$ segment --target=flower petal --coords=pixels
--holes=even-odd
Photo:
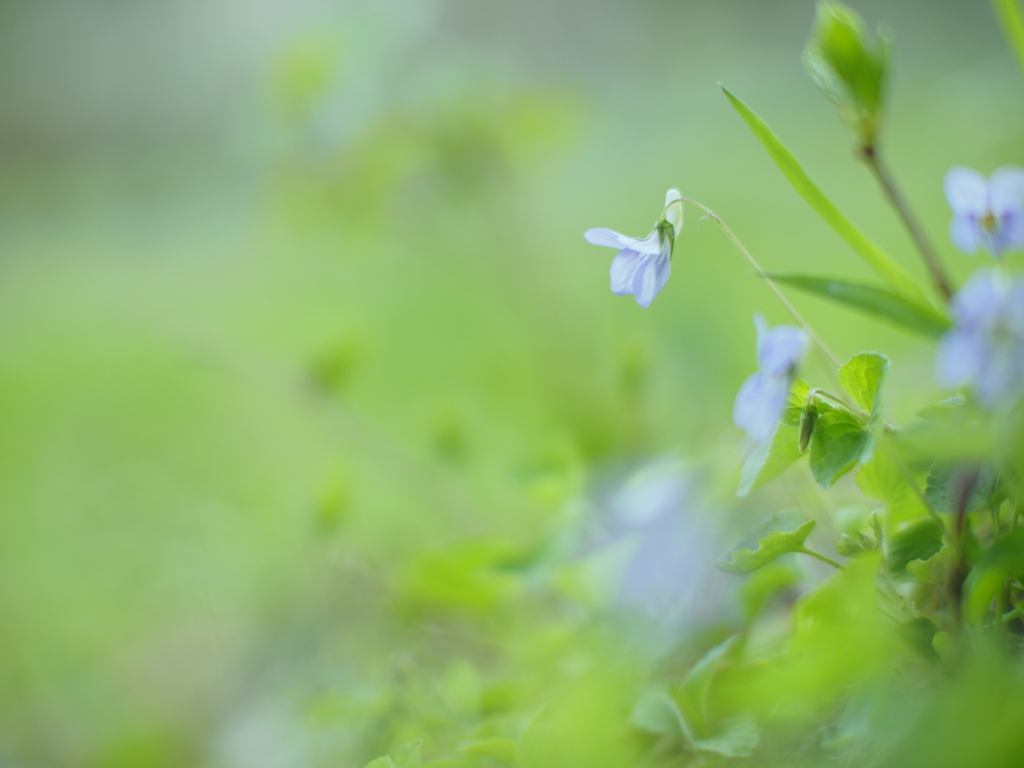
[[[586,231],[584,234],[585,239],[590,243],[595,245],[620,249],[624,247],[621,241],[622,235],[608,228],[593,228]]]
[[[610,273],[612,292],[618,295],[627,295],[633,293],[633,281],[637,270],[648,257],[629,249],[623,249],[617,254],[612,263]]]
[[[1019,212],[1024,211],[1024,169],[1013,166],[1003,166],[996,170],[991,176],[988,183],[990,207],[993,214],[1000,217],[1009,212]]]
[[[763,443],[772,439],[779,421],[779,417],[787,399],[790,387],[789,377],[772,376],[760,370],[745,381],[738,392],[734,403],[733,414],[734,423],[746,432],[758,443]]]
[[[946,334],[938,344],[935,372],[935,379],[942,387],[954,387],[976,379],[983,366],[986,346],[981,334],[958,330]]]
[[[981,229],[980,221],[973,215],[967,215],[959,214],[954,216],[950,226],[950,239],[959,250],[968,255],[973,255],[985,241],[984,234]]]
[[[680,202],[681,196],[678,190],[673,188],[667,191],[665,202],[664,218],[673,226],[673,236],[677,238],[683,226],[684,221],[683,206]]]
[[[648,307],[667,282],[670,272],[670,260],[663,258],[648,258],[636,272],[634,278],[633,293],[638,304],[644,308]]]
[[[953,167],[947,172],[944,182],[945,193],[950,206],[954,213],[959,215],[970,214],[977,216],[984,216],[988,211],[989,206],[988,185],[984,177],[976,171],[963,167]]]
[[[643,239],[639,239],[626,236],[607,228],[594,228],[587,230],[584,234],[585,239],[592,244],[619,249],[626,248],[640,253],[657,254],[660,250],[659,234],[656,230]]]
[[[1001,250],[1024,249],[1024,210],[1007,210],[1000,217],[998,239]]]
[[[757,356],[759,366],[767,374],[773,376],[786,376],[798,365],[808,345],[808,336],[800,327],[781,325],[763,332],[759,329]]]

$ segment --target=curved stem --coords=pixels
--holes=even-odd
[[[843,566],[835,561],[821,554],[806,548],[801,548],[796,551],[809,555],[834,567],[839,570],[844,570]]]
[[[872,171],[893,207],[901,219],[911,238],[914,242],[929,272],[936,290],[944,302],[948,302],[953,293],[950,281],[943,268],[934,249],[922,228],[900,192],[887,168],[880,159],[877,149],[872,143],[863,147],[861,151],[862,156]]]
[[[840,365],[839,361],[827,346],[771,279],[735,234],[716,213],[702,204],[692,199],[682,198],[671,203],[665,208],[666,212],[671,205],[687,203],[696,207],[703,211],[706,217],[714,221],[727,238],[751,266],[757,276],[764,280],[768,286],[798,324],[809,334],[817,349],[821,352],[827,363],[834,369],[838,369]]]

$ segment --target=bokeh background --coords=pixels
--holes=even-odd
[[[671,186],[717,210],[767,268],[871,277],[788,186],[717,89],[720,80],[762,114],[845,213],[923,280],[907,239],[854,155],[851,137],[802,71],[800,54],[814,16],[811,0],[484,2],[465,0],[210,0],[167,3],[120,0],[2,1],[0,6],[0,764],[14,766],[357,766],[420,737],[426,758],[452,758],[468,734],[515,733],[566,680],[590,679],[579,700],[600,701],[613,680],[585,674],[624,643],[621,622],[594,619],[628,593],[593,575],[592,556],[604,548],[588,527],[635,467],[682,467],[664,492],[691,511],[684,587],[705,595],[672,620],[695,633],[733,605],[705,560],[754,507],[762,513],[780,491],[767,488],[745,502],[733,499],[741,437],[729,418],[735,390],[754,369],[753,311],[784,323],[784,312],[713,226],[688,212],[667,288],[647,311],[607,290],[611,251],[587,245],[581,232],[596,225],[645,236]],[[894,30],[897,44],[883,149],[953,272],[962,279],[975,265],[949,246],[942,178],[949,165],[1024,164],[1024,85],[985,2],[860,0],[857,10]],[[899,420],[931,396],[931,347],[871,320],[798,295],[794,300],[841,357],[874,347],[893,357],[890,409]]]

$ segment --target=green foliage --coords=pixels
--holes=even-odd
[[[1024,13],[1019,0],[992,0],[992,5],[999,23],[1023,73],[1024,73]]]
[[[890,37],[882,31],[874,42],[869,41],[864,23],[857,13],[841,3],[826,1],[818,3],[814,30],[804,52],[804,64],[813,81],[838,109],[843,119],[855,132],[862,147],[873,147],[881,120],[884,90],[892,45]]]
[[[794,381],[779,425],[771,441],[757,446],[743,462],[737,495],[742,496],[778,477],[802,454],[804,447],[800,443],[801,426],[809,389],[806,383],[799,379]]]
[[[715,565],[719,570],[734,574],[742,574],[757,570],[784,554],[805,551],[804,542],[815,526],[815,520],[803,522],[797,510],[783,510],[774,514],[753,528],[738,544],[728,557],[718,560]]]
[[[858,465],[871,459],[874,447],[874,438],[859,417],[844,408],[838,407],[828,410],[818,417],[811,441],[810,454],[810,467],[815,480],[824,488],[830,488],[835,481]]]
[[[769,273],[768,277],[778,283],[791,286],[824,297],[841,304],[856,308],[906,330],[930,338],[939,338],[949,329],[949,319],[928,305],[891,291],[865,284],[816,276]]]
[[[422,765],[420,750],[422,739],[417,739],[401,746],[394,753],[377,758],[367,764],[364,768],[417,768]]]
[[[916,303],[926,304],[927,300],[915,281],[893,260],[852,225],[812,181],[789,150],[783,145],[767,125],[748,107],[725,87],[721,86],[727,98],[765,148],[774,162],[793,187],[815,212],[880,276],[901,296]]]
[[[838,374],[839,381],[843,389],[854,401],[861,408],[874,419],[881,415],[882,403],[882,386],[889,367],[889,359],[880,353],[868,352],[857,354],[840,368]]]
[[[517,768],[517,744],[513,739],[500,737],[480,740],[468,743],[461,747],[461,751],[470,755],[490,758],[500,764],[512,768]]]
[[[953,513],[957,512],[962,504],[965,512],[973,512],[989,508],[998,483],[998,471],[990,462],[979,465],[965,465],[936,462],[929,471],[925,491],[925,498],[932,509],[940,512]]]

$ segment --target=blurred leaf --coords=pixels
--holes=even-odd
[[[923,304],[927,301],[924,294],[913,279],[902,268],[851,224],[811,180],[792,154],[778,139],[766,124],[740,100],[724,87],[720,86],[733,106],[768,152],[774,162],[797,192],[826,223],[863,258],[867,264],[902,296]]]
[[[943,530],[935,521],[929,518],[906,526],[889,535],[887,552],[890,572],[895,576],[901,576],[911,561],[927,561],[939,552],[943,544]]]
[[[693,741],[693,746],[700,750],[713,752],[726,757],[748,757],[758,745],[760,738],[760,730],[755,719],[747,716],[740,716],[724,722],[721,730],[709,738],[698,739]]]
[[[415,739],[402,746],[392,754],[391,758],[396,768],[415,768],[421,764],[420,750],[423,739]]]
[[[896,525],[905,521],[916,520],[928,514],[927,510],[920,498],[914,491],[900,467],[896,448],[883,436],[875,438],[880,441],[869,461],[861,464],[856,475],[857,485],[864,494],[885,504],[890,525]]]
[[[743,581],[738,590],[738,596],[746,621],[753,621],[776,595],[792,589],[798,585],[802,575],[799,569],[790,564],[782,562],[775,562],[752,573]]]
[[[774,514],[750,531],[728,558],[717,560],[715,567],[728,573],[741,574],[757,570],[784,554],[802,551],[806,539],[815,525],[815,520],[804,522],[796,510],[783,510]]]
[[[810,466],[815,480],[824,488],[828,488],[840,477],[852,469],[859,463],[867,462],[871,457],[874,443],[871,434],[856,416],[843,408],[834,408],[819,416],[811,441]]]
[[[988,508],[998,485],[998,471],[989,461],[979,466],[952,465],[936,462],[929,471],[925,492],[925,497],[931,507],[938,512],[956,513],[961,498],[966,491],[966,512],[970,513]]]
[[[642,692],[630,715],[630,722],[637,727],[650,733],[665,734],[676,734],[690,740],[690,730],[676,701],[664,690],[652,688]]]
[[[270,73],[269,81],[271,100],[274,107],[286,120],[297,122],[306,120],[326,94],[337,74],[343,51],[340,38],[327,34],[311,34],[296,40],[280,54]]]
[[[838,375],[841,386],[865,412],[874,416],[879,413],[881,406],[882,383],[889,368],[889,359],[883,355],[873,352],[865,352],[856,355],[840,368]]]
[[[1023,73],[1024,71],[1024,13],[1019,0],[992,0],[993,9],[1001,27]]]
[[[964,617],[973,622],[980,623],[991,604],[997,599],[1007,576],[1024,573],[1024,529],[1017,529],[991,545],[982,555],[978,563],[969,575],[964,584]]]
[[[953,554],[944,543],[938,552],[926,559],[915,559],[907,563],[906,571],[915,578],[924,583],[934,585],[942,585],[947,584],[953,563]]]
[[[514,740],[507,738],[492,738],[473,742],[463,745],[460,749],[467,754],[489,758],[511,768],[515,768],[517,764],[516,756],[517,750],[517,744]]]
[[[794,287],[864,311],[912,332],[931,338],[941,337],[949,328],[949,320],[929,305],[882,288],[842,280],[806,275],[768,273],[768,277],[775,282]]]

